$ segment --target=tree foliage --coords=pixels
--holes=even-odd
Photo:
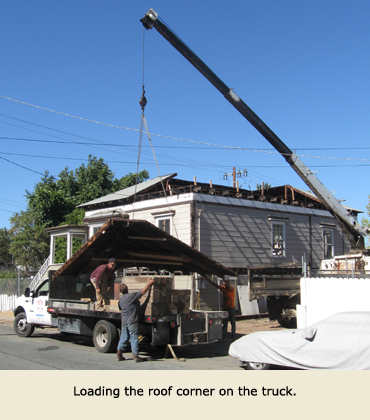
[[[144,181],[150,177],[146,169],[137,174],[130,173],[118,179],[103,159],[89,155],[87,166],[83,164],[74,170],[69,170],[68,166],[57,176],[51,175],[47,170],[32,191],[25,191],[28,204],[26,212],[15,213],[10,220],[11,228],[9,232],[3,229],[0,233],[0,265],[13,255],[15,264],[21,266],[26,270],[38,268],[44,261],[49,254],[49,237],[44,228],[68,224],[79,225],[83,223],[84,215],[84,210],[77,207],[81,204]],[[57,251],[57,258],[63,259],[63,251]]]
[[[11,267],[12,265],[12,256],[10,250],[11,239],[11,235],[9,231],[4,227],[5,228],[0,229],[0,266]]]
[[[271,184],[267,183],[263,183],[263,187],[265,191],[266,190],[270,188],[271,188]],[[258,191],[261,191],[262,189],[262,184],[256,184],[256,187]]]
[[[12,238],[10,246],[10,251],[14,258],[16,265],[21,266],[24,271],[28,272],[37,269],[45,260],[49,253],[49,237],[45,230],[45,226],[36,222],[36,219],[33,213],[29,211],[23,212],[13,214],[10,220],[11,224],[11,228]]]
[[[93,157],[89,155],[87,166],[83,164],[75,170],[70,170],[66,167],[57,177],[51,176],[47,170],[45,174],[37,184],[32,192],[26,190],[26,197],[28,201],[28,209],[35,215],[37,223],[41,223],[48,227],[57,226],[63,224],[81,224],[83,217],[83,211],[76,206],[135,184],[137,178],[139,183],[149,178],[149,173],[145,170],[141,171],[138,175],[131,173],[121,178],[115,178],[115,175],[109,168],[102,158]]]

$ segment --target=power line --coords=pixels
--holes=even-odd
[[[18,100],[2,95],[0,95],[0,99],[1,98],[18,103],[32,107],[72,118],[101,125],[119,129],[131,131],[140,132],[139,129],[130,128],[102,122],[77,116],[43,107],[33,104]],[[234,150],[249,151],[260,153],[265,153],[269,154],[280,155],[280,153],[272,150],[271,151],[263,149],[256,149],[216,144],[208,142],[202,142],[193,140],[185,139],[153,133],[148,133],[152,136],[180,141],[184,142],[188,142],[194,144],[199,144],[224,149]],[[327,159],[342,159],[346,160],[346,158],[325,157],[317,156],[298,155],[296,156],[308,158]],[[305,150],[319,150],[317,149],[302,149]],[[349,150],[354,148],[348,148]]]
[[[31,169],[22,165],[16,163],[5,158],[0,156],[0,159],[2,159],[12,164],[27,170],[33,172],[42,176],[44,175],[44,174],[37,171]]]
[[[97,145],[93,142],[89,142],[65,141],[60,141],[37,139],[24,138],[10,137],[0,137],[0,141],[1,140],[28,141],[29,142],[53,143],[58,144],[65,144],[90,145]],[[319,156],[314,156],[298,154],[296,156],[314,159],[342,160],[348,161],[370,162],[370,159],[358,158],[329,157]],[[280,155],[280,153],[271,151],[272,152],[262,149],[255,149],[241,148],[231,147],[229,148],[245,151],[261,153],[267,153],[276,155]],[[122,145],[115,143],[104,143],[103,142],[104,146],[118,147],[122,148],[127,147],[137,147],[134,145]],[[169,148],[166,146],[155,146],[158,147]],[[265,166],[269,168],[269,165]]]

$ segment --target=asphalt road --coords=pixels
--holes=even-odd
[[[165,359],[165,350],[146,347],[140,348],[142,357],[151,356],[153,360],[143,363],[134,364],[131,353],[123,354],[129,359],[118,363],[114,354],[107,354],[99,353],[95,348],[91,338],[74,335],[65,335],[51,329],[44,330],[36,329],[33,335],[27,338],[18,337],[13,330],[11,322],[0,321],[0,370],[240,370],[239,361],[228,356],[228,349],[231,342],[192,345],[174,349],[178,359],[186,359],[182,361],[175,360],[170,353]]]

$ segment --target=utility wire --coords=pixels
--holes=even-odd
[[[44,175],[44,174],[37,171],[31,169],[22,165],[16,163],[5,158],[0,156],[0,159],[2,159],[12,164],[27,170],[33,172],[42,176]]]
[[[248,148],[224,145],[207,142],[203,142],[192,140],[169,136],[153,133],[148,133],[152,136],[156,136],[156,137],[174,140],[196,144],[205,145],[218,148],[225,149],[233,150],[250,151],[258,153],[263,153],[277,155],[282,155],[281,153],[274,151],[270,150]],[[1,95],[0,94],[0,98],[6,99],[11,101],[54,113],[65,116],[81,120],[98,124],[114,128],[126,130],[131,131],[140,132],[140,130],[101,122],[94,120],[81,117],[65,113],[25,102]],[[307,155],[297,154],[297,156],[307,158],[342,160],[352,160],[349,158],[324,157],[320,156],[311,156]]]
[[[63,144],[92,145],[98,145],[94,142],[79,142],[70,140],[61,141],[37,139],[24,138],[10,137],[4,137],[0,136],[0,140],[26,141],[33,142]],[[302,157],[313,159],[332,160],[340,160],[358,162],[370,162],[370,159],[360,158],[337,157],[333,157],[317,156],[297,154],[297,156]],[[257,149],[242,148],[232,147],[229,146],[228,148],[236,150],[244,151],[249,152],[264,153],[276,155],[280,155],[280,153],[261,149],[257,150]],[[130,147],[134,147],[134,145],[128,144],[129,145],[124,145],[116,143],[104,143],[103,142],[104,146],[126,148]],[[157,148],[180,148],[182,147],[160,146],[156,145]],[[271,167],[270,165],[266,165],[266,167]],[[176,159],[177,158],[169,157],[172,159]],[[183,158],[179,159],[179,160],[183,161]],[[214,164],[210,165],[214,167]]]

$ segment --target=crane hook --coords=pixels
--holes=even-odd
[[[143,91],[142,96],[139,101],[139,103],[141,107],[141,108],[143,112],[147,103],[147,100],[145,96],[145,91],[143,87]]]

